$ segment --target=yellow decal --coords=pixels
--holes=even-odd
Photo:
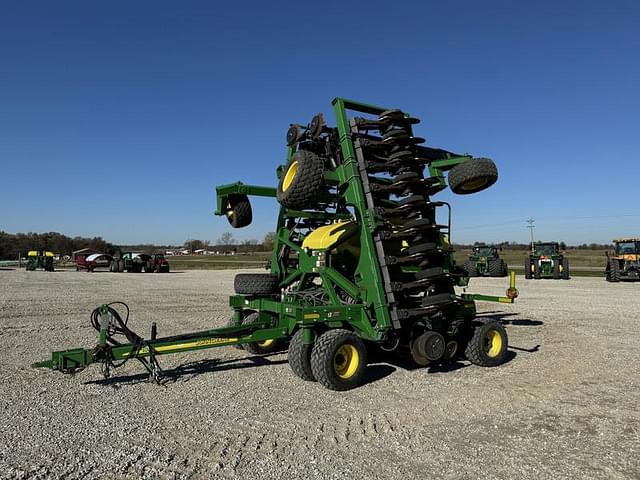
[[[304,314],[303,318],[306,319],[315,319],[320,318],[320,314],[318,313],[312,313],[308,314]]]
[[[192,349],[209,346],[225,344],[231,344],[239,341],[239,338],[209,338],[190,342],[171,345],[158,346],[154,347],[154,350],[159,353],[174,351],[179,350]],[[136,352],[136,355],[148,355],[149,351],[147,347],[143,347]],[[129,353],[124,353],[123,356],[129,356]]]

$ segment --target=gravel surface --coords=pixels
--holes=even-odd
[[[515,305],[479,303],[480,310],[505,322],[511,343],[509,362],[497,368],[482,368],[459,363],[447,370],[413,369],[398,360],[370,365],[365,386],[340,394],[300,380],[291,373],[284,354],[256,358],[232,347],[161,357],[169,381],[162,387],[148,383],[137,362],[130,362],[109,381],[103,381],[96,365],[75,376],[29,368],[32,362],[49,358],[50,350],[94,345],[97,337],[89,324],[89,312],[101,303],[122,299],[132,307],[132,328],[147,335],[150,323],[156,321],[161,336],[223,325],[229,315],[226,298],[232,291],[234,271],[194,271],[166,274],[113,274],[109,273],[0,271],[0,415],[0,477],[5,478],[403,478],[487,479],[640,478],[640,411],[638,284],[609,284],[600,278],[575,278],[569,281],[519,280],[521,296]],[[507,279],[473,279],[470,291],[502,295]]]

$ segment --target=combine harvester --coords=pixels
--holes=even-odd
[[[96,347],[53,352],[51,359],[33,365],[73,373],[93,363],[101,363],[104,375],[131,358],[137,358],[157,382],[163,374],[156,358],[160,355],[236,344],[253,354],[266,354],[288,348],[288,362],[295,375],[334,390],[348,390],[362,384],[365,375],[368,349],[374,347],[406,354],[421,366],[465,357],[474,364],[491,368],[504,362],[508,344],[506,329],[497,320],[476,318],[475,300],[512,303],[517,295],[514,273],[505,297],[470,294],[457,295],[453,287],[467,285],[466,272],[455,266],[450,245],[451,211],[448,203],[430,198],[448,186],[457,194],[470,194],[484,190],[496,182],[498,175],[494,162],[419,145],[425,141],[413,135],[412,126],[420,121],[405,113],[338,98],[332,101],[338,126],[327,128],[320,113],[306,126],[292,124],[287,133],[287,163],[277,168],[278,188],[245,185],[240,182],[217,187],[217,215],[225,215],[232,226],[241,228],[251,223],[252,213],[248,195],[276,197],[281,204],[269,274],[238,274],[235,279],[235,295],[229,297],[233,315],[226,327],[158,339],[154,326],[147,341],[127,327],[128,314],[121,316],[117,304],[103,305],[94,310],[90,318],[100,337]],[[437,222],[437,212],[443,210],[446,223]],[[349,110],[360,115],[349,117]]]

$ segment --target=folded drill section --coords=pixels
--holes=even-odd
[[[255,355],[288,349],[288,361],[294,373],[304,380],[315,381],[330,389],[344,390],[358,386],[364,378],[368,349],[374,347],[407,355],[421,365],[464,357],[477,365],[494,366],[503,362],[508,342],[505,329],[498,321],[477,319],[474,299],[512,303],[517,294],[513,276],[506,296],[456,295],[455,286],[467,285],[468,273],[455,265],[451,243],[451,205],[433,198],[448,186],[456,194],[472,194],[490,187],[499,177],[493,161],[424,146],[425,140],[413,134],[419,120],[404,112],[337,98],[332,102],[337,125],[327,126],[321,113],[315,116],[308,125],[292,124],[286,135],[287,151],[285,164],[277,168],[277,188],[236,183],[217,187],[216,215],[224,215],[233,228],[243,228],[252,222],[251,196],[275,197],[280,205],[268,273],[237,274],[234,284],[235,292],[229,302],[234,312],[226,327],[171,337],[143,340],[106,306],[102,306],[106,326],[93,322],[100,333],[100,344],[92,350],[80,349],[53,353],[53,359],[36,365],[69,372],[99,361],[107,371],[127,359],[138,358],[155,378],[161,374],[156,355],[236,344]],[[127,341],[116,340],[115,331]]]

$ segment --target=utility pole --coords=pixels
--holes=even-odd
[[[534,222],[536,221],[535,220],[531,218],[525,221],[529,224],[529,225],[526,227],[530,229],[531,249],[532,252],[534,248],[534,241],[533,230],[535,227]]]

